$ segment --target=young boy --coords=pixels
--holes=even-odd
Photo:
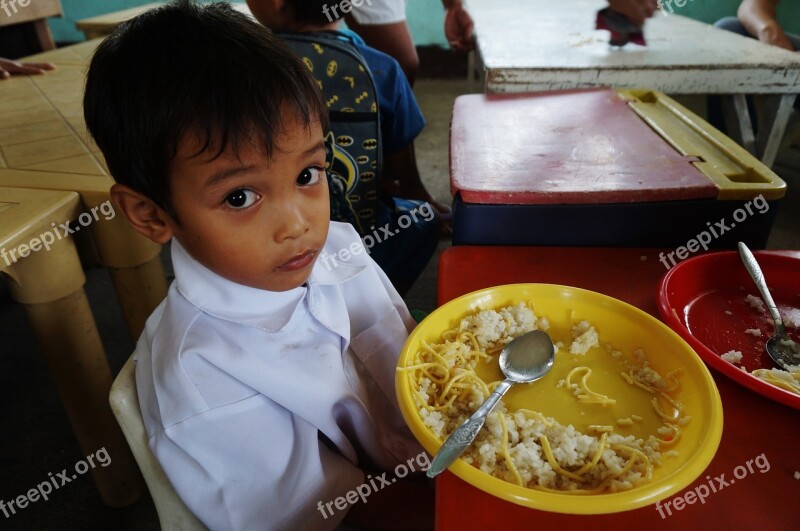
[[[372,256],[387,274],[402,294],[408,289],[434,253],[438,239],[437,221],[443,234],[449,234],[450,209],[432,197],[420,179],[414,151],[414,141],[425,125],[425,120],[418,106],[412,90],[397,61],[393,58],[364,44],[360,37],[351,31],[342,31],[341,38],[354,45],[366,63],[375,82],[380,114],[381,135],[384,155],[383,168],[384,189],[391,194],[405,199],[394,198],[394,209],[380,205],[376,226],[387,226],[395,236],[381,241],[371,249]],[[332,10],[328,5],[329,0],[247,0],[253,14],[260,22],[274,31],[305,33],[339,30],[345,13],[340,10]],[[437,220],[423,219],[407,228],[399,227],[398,218],[412,210],[420,208],[420,201],[428,202],[442,218]],[[366,10],[371,9],[366,3],[357,9]],[[325,75],[321,74],[321,82],[326,83]]]
[[[175,278],[167,297],[150,318],[135,350],[137,391],[151,448],[180,497],[209,529],[329,530],[343,521],[369,527],[424,528],[431,525],[432,500],[427,487],[404,480],[391,481],[393,469],[401,463],[420,471],[428,462],[400,417],[393,384],[396,358],[413,323],[404,304],[384,274],[366,254],[352,226],[330,222],[325,165],[326,110],[307,68],[283,43],[262,26],[224,4],[201,5],[180,0],[127,22],[98,47],[88,74],[84,105],[86,121],[117,182],[111,190],[115,202],[136,229],[158,243],[170,242]],[[354,258],[329,271],[315,262],[321,252],[332,253],[347,247]],[[380,477],[391,484],[359,496]]]

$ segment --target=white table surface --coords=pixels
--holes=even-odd
[[[674,14],[665,16],[660,12],[646,23],[644,30],[647,46],[628,44],[622,48],[610,47],[608,31],[594,30],[596,12],[608,4],[603,0],[468,0],[467,6],[475,21],[479,50],[487,73],[486,92],[521,92],[594,87],[649,88],[673,94],[711,93],[783,94],[800,92],[800,55],[746,38],[679,15],[681,8],[674,7]]]
[[[758,155],[767,166],[772,166],[785,130],[795,97],[800,91],[800,53],[783,50],[679,15],[680,9],[673,3],[673,13],[659,12],[645,23],[644,32],[647,46],[628,44],[621,48],[609,46],[609,31],[595,29],[596,12],[608,4],[604,0],[467,0],[467,7],[475,22],[478,49],[485,71],[485,90],[489,93],[511,93],[604,87],[653,89],[672,94],[714,94],[733,95],[725,100],[732,121],[730,134],[751,153]],[[774,95],[767,108],[758,136],[754,135],[744,98],[745,94]]]

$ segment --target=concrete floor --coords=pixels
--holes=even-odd
[[[12,500],[64,468],[71,467],[84,456],[75,441],[21,308],[12,301],[5,285],[0,283],[0,401],[9,405],[0,409],[0,500]],[[9,518],[0,513],[0,529],[154,530],[159,528],[153,504],[146,495],[133,506],[122,509],[111,509],[103,506],[88,476],[82,476],[53,493],[49,501],[39,500]],[[438,199],[449,201],[448,166],[448,130],[453,100],[459,94],[479,91],[479,86],[461,81],[437,81],[419,81],[415,90],[429,124],[416,144],[421,173],[428,187]],[[86,289],[114,374],[133,350],[133,343],[127,336],[107,272],[99,268],[88,268]],[[778,167],[776,171],[789,184],[789,193],[782,203],[769,243],[769,248],[800,249],[800,171]],[[407,297],[408,306],[430,312],[436,305],[436,262],[434,258]],[[448,246],[448,242],[441,242],[439,252]]]

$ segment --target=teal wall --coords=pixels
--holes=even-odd
[[[159,0],[105,0],[101,2],[94,0],[61,0],[62,7],[65,14],[63,19],[51,19],[50,23],[56,42],[72,42],[84,40],[83,33],[78,31],[75,26],[76,21],[90,17],[151,3]],[[408,0],[407,14],[412,33],[416,43],[420,45],[426,45],[437,44],[445,47],[447,43],[443,33],[443,8],[440,0]]]
[[[674,13],[706,22],[711,23],[725,16],[735,15],[741,0],[687,0],[683,7],[675,7],[675,0],[671,0]],[[779,4],[778,17],[785,30],[795,33],[800,33],[800,2],[793,0],[784,0]],[[669,5],[669,0],[662,0],[665,5]]]
[[[83,40],[83,34],[75,29],[75,21],[82,19],[149,3],[154,0],[105,0],[101,2],[94,0],[61,0],[65,15],[64,19],[51,19],[51,25],[57,42],[71,42]],[[420,45],[435,45],[447,46],[443,33],[443,8],[440,0],[408,0],[407,14],[410,27],[416,43]],[[734,15],[740,0],[687,0],[683,7],[674,7],[675,13],[707,22],[712,22],[726,15]],[[784,0],[779,7],[779,18],[787,30],[800,34],[800,2],[793,0]],[[524,0],[520,0],[520,8],[524,8]],[[543,0],[526,0],[530,1],[545,1]]]

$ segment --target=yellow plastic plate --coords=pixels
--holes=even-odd
[[[662,457],[662,464],[656,467],[651,481],[628,491],[604,494],[562,494],[521,487],[491,476],[459,459],[448,469],[461,479],[490,494],[520,505],[555,512],[577,514],[599,514],[626,511],[654,503],[683,489],[701,474],[713,458],[721,438],[723,415],[719,393],[707,368],[686,342],[668,327],[647,313],[618,300],[598,293],[572,287],[543,284],[517,284],[494,287],[474,292],[451,301],[430,314],[410,335],[400,355],[398,367],[406,367],[423,342],[438,342],[443,332],[458,325],[462,318],[479,310],[496,309],[521,302],[531,302],[537,317],[546,316],[551,326],[548,332],[555,342],[562,341],[568,349],[571,340],[571,325],[585,319],[595,326],[600,338],[601,347],[590,350],[585,357],[558,352],[551,372],[536,383],[514,386],[503,399],[510,410],[526,408],[541,412],[586,433],[589,424],[614,425],[616,419],[638,414],[645,420],[628,428],[615,427],[615,433],[647,438],[662,424],[650,406],[650,394],[625,382],[620,375],[620,362],[601,345],[609,344],[628,355],[636,349],[643,349],[652,367],[663,375],[677,368],[682,368],[681,387],[677,395],[691,421],[683,427],[680,439],[670,448],[678,452],[678,457]],[[423,424],[413,400],[409,372],[398,371],[396,377],[398,398],[403,416],[416,438],[429,453],[435,454],[443,442]],[[578,403],[568,390],[555,386],[576,365],[587,365],[593,369],[589,382],[591,389],[618,400],[612,407]],[[491,362],[477,368],[477,373],[487,382],[502,379],[496,357]]]

